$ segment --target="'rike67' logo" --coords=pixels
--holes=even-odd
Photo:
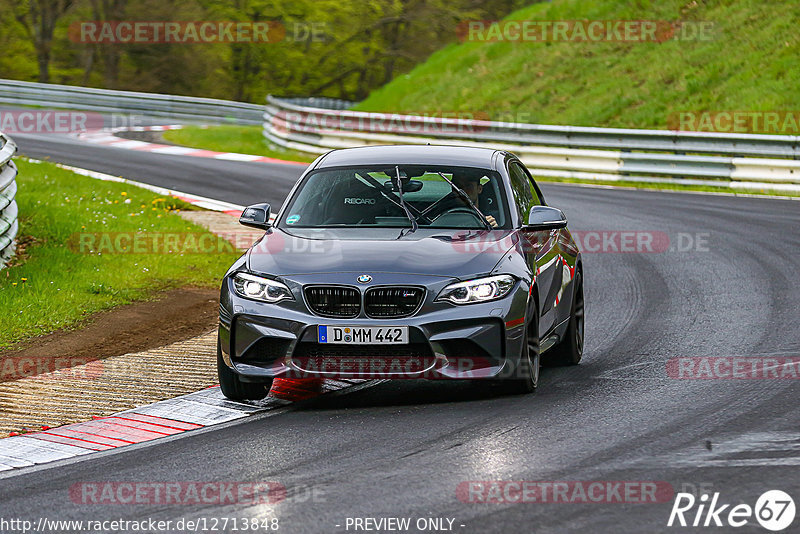
[[[697,499],[690,493],[677,493],[667,525],[703,527],[715,526],[719,527],[728,526],[737,528],[746,525],[754,515],[756,521],[764,528],[771,531],[781,531],[789,527],[795,519],[796,509],[792,497],[780,490],[771,490],[762,494],[757,500],[754,507],[747,504],[740,504],[733,506],[719,503],[720,492],[715,492],[709,503],[709,494],[703,494]],[[691,511],[697,505],[696,511]]]

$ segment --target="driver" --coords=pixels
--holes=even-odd
[[[453,174],[452,181],[454,184],[465,192],[475,206],[479,205],[479,197],[483,189],[483,184],[480,182],[483,176],[479,174],[459,172],[458,171]],[[442,213],[456,209],[463,208],[471,209],[466,201],[463,200],[455,191],[451,191],[448,195],[442,198],[438,203],[441,205],[438,211]],[[495,229],[498,225],[494,217],[490,215],[485,215],[486,220]]]

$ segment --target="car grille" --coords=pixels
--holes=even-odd
[[[367,315],[371,317],[400,317],[413,314],[418,308],[422,302],[424,295],[424,289],[415,287],[379,287],[370,289],[366,292],[365,299],[365,310]]]
[[[304,371],[352,374],[396,375],[419,373],[431,368],[436,362],[428,343],[414,343],[402,345],[333,345],[303,342],[298,344],[292,357],[293,364]]]
[[[304,288],[307,303],[313,312],[323,316],[349,318],[357,317],[360,311],[360,293],[357,288],[342,286],[313,286]]]

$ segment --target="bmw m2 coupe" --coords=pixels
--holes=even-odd
[[[581,361],[584,337],[583,261],[561,210],[547,205],[539,188],[522,162],[511,153],[490,149],[446,146],[376,146],[332,151],[318,158],[302,175],[273,221],[268,203],[249,206],[243,212],[239,222],[266,232],[226,273],[221,288],[218,351],[219,380],[225,397],[237,400],[264,398],[275,377],[478,379],[495,381],[511,392],[524,393],[536,390],[541,364],[570,365]]]

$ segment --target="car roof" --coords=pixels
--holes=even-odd
[[[387,146],[372,146],[342,149],[332,151],[323,156],[315,168],[321,168],[341,166],[398,164],[447,165],[491,169],[495,167],[494,156],[498,151],[493,149],[473,147],[433,145],[389,145]]]

